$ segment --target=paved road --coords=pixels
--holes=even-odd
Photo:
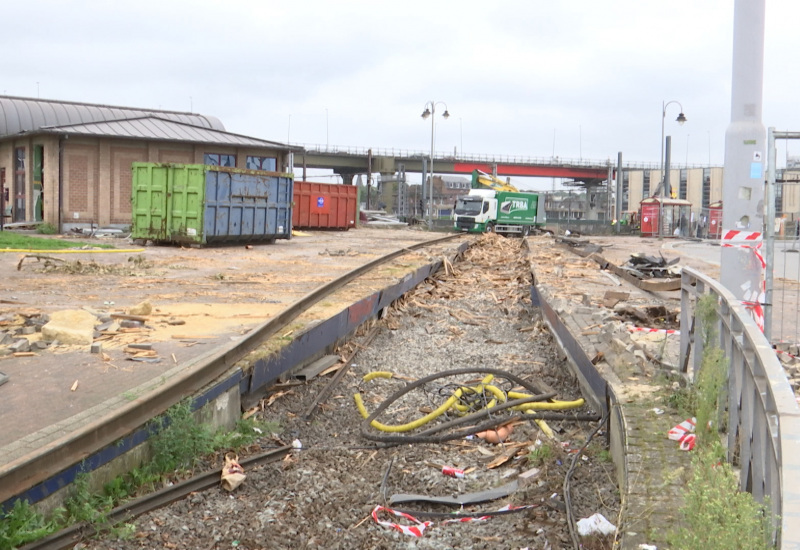
[[[772,325],[769,337],[772,342],[781,342],[796,343],[800,342],[800,324],[798,317],[800,305],[800,245],[797,241],[775,241],[772,265],[773,272],[772,315]],[[664,248],[680,253],[682,256],[703,261],[716,268],[716,274],[700,269],[719,281],[720,259],[720,247],[718,241],[669,241],[664,244]],[[763,256],[767,258],[766,249]]]

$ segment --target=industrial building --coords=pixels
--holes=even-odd
[[[227,132],[222,122],[215,117],[193,113],[5,96],[0,96],[0,198],[4,223],[45,222],[64,232],[71,228],[91,225],[109,227],[130,225],[132,219],[131,200],[132,162],[191,163],[227,166],[244,169],[291,171],[291,153],[298,148],[275,142]]]

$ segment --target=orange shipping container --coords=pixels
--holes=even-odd
[[[294,207],[292,213],[292,227],[300,229],[331,229],[346,230],[355,226],[358,215],[358,187],[353,185],[333,184],[294,181]]]

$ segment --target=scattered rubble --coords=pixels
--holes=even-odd
[[[404,227],[409,224],[400,221],[398,217],[387,213],[385,210],[360,210],[360,221],[365,225],[371,227]]]
[[[659,258],[641,253],[631,254],[630,260],[620,267],[640,279],[657,278],[669,278],[680,277],[680,266],[677,265],[681,257],[676,257],[669,260],[665,259],[663,255],[659,254]]]

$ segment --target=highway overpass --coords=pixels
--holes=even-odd
[[[470,174],[476,169],[503,177],[535,177],[562,178],[590,185],[596,185],[608,179],[609,169],[614,170],[617,159],[601,161],[500,155],[474,155],[434,153],[434,173],[439,174]],[[305,173],[305,169],[330,169],[342,177],[344,183],[352,183],[355,175],[379,172],[384,178],[391,179],[401,168],[406,172],[422,172],[429,169],[430,153],[396,149],[376,149],[349,147],[307,145],[293,155],[295,172]],[[625,169],[660,169],[660,164],[626,164]]]

